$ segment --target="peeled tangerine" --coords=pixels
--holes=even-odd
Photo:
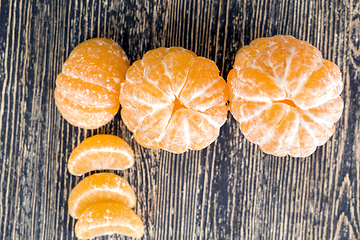
[[[343,100],[339,97],[343,88],[340,69],[333,62],[323,59],[319,51],[307,42],[296,39],[291,36],[275,36],[270,38],[260,38],[251,42],[249,46],[242,47],[237,53],[233,70],[228,74],[228,82],[230,90],[230,110],[233,116],[239,121],[241,131],[247,139],[259,145],[264,152],[279,156],[284,156],[288,154],[295,157],[306,157],[313,153],[317,146],[325,144],[334,131],[334,123],[340,118],[343,108]]]
[[[61,114],[70,124],[87,129],[93,129],[98,128],[106,124],[113,118],[120,108],[119,97],[120,84],[124,79],[129,62],[123,50],[114,41],[103,38],[94,38],[86,41],[78,45],[72,52],[62,67],[62,72],[56,77],[55,102]]]
[[[217,138],[220,128],[225,122],[227,118],[227,111],[228,91],[226,83],[223,78],[219,76],[219,71],[214,61],[201,57],[197,57],[194,52],[178,47],[160,48],[147,52],[142,59],[133,63],[128,70],[125,81],[121,84],[120,97],[120,102],[122,106],[121,117],[128,129],[132,131],[137,142],[143,146],[156,149],[160,148],[177,153],[181,153],[191,149],[196,150],[203,149]]]

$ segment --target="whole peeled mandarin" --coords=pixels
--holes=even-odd
[[[57,76],[55,94],[55,103],[62,116],[72,125],[88,129],[93,129],[101,127],[110,121],[118,111],[120,107],[119,98],[120,83],[124,80],[129,63],[125,53],[118,44],[111,40],[103,38],[94,38],[86,41],[78,45],[71,53],[69,57],[62,66],[62,72]]]
[[[296,157],[306,157],[313,153],[317,146],[325,144],[334,131],[334,124],[341,116],[343,109],[343,102],[340,96],[343,86],[340,69],[329,60],[324,60],[319,50],[308,43],[297,39],[291,36],[279,36],[267,38],[260,38],[253,41],[247,46],[241,47],[236,56],[234,67],[228,74],[228,83],[230,91],[230,111],[234,117],[240,124],[241,131],[248,140],[259,145],[264,152],[279,156],[289,155]]]
[[[146,53],[141,60],[134,62],[126,74],[126,79],[121,85],[120,101],[122,106],[121,117],[128,129],[133,132],[136,140],[140,145],[151,148],[161,148],[176,153],[181,153],[190,149],[197,150],[205,148],[217,138],[220,128],[226,122],[228,108],[227,104],[228,98],[228,90],[225,80],[219,76],[219,70],[214,62],[203,57],[198,57],[194,52],[178,47],[170,48],[157,48]]]

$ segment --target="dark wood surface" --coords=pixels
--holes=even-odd
[[[67,199],[71,190],[82,178],[70,175],[66,168],[67,160],[73,148],[85,138],[98,133],[109,133],[122,137],[133,147],[136,157],[135,166],[129,170],[116,172],[132,184],[138,198],[138,203],[135,210],[146,226],[145,239],[360,239],[360,136],[359,132],[360,102],[360,2],[356,0],[279,0],[203,1],[197,0],[151,1],[74,0],[64,1],[0,0],[0,134],[0,239],[76,239],[73,230],[75,222],[67,213]],[[105,37],[115,40],[126,52],[132,62],[140,58],[146,51],[161,46],[182,46],[216,62],[224,79],[232,66],[237,50],[255,38],[287,33],[318,47],[325,58],[334,61],[342,71],[344,83],[343,99],[345,104],[343,115],[337,124],[334,136],[308,158],[275,157],[262,153],[257,146],[248,142],[241,133],[235,120],[229,115],[218,139],[206,149],[178,155],[159,150],[155,151],[143,148],[136,143],[118,115],[112,122],[97,130],[87,131],[69,125],[61,116],[55,106],[54,97],[55,79],[71,50],[82,41],[94,37]],[[99,239],[126,239],[115,235]]]

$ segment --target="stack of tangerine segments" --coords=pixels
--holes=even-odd
[[[134,208],[136,204],[136,197],[134,192],[130,185],[124,179],[117,175],[112,173],[98,173],[89,176],[80,181],[71,192],[68,201],[68,209],[69,213],[73,218],[78,219],[75,228],[75,234],[80,239],[86,239],[104,235],[116,233],[137,238],[143,236],[144,228],[142,221],[134,212],[131,208]],[[132,150],[128,144],[122,139],[116,136],[104,134],[99,134],[86,139],[74,149],[69,159],[68,166],[69,172],[74,175],[81,175],[91,171],[108,169],[119,170],[124,170],[134,165],[134,155]]]

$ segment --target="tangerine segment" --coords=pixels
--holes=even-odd
[[[219,76],[219,70],[214,62],[202,57],[197,57],[195,53],[179,47],[161,48],[150,51],[144,55],[143,59],[135,62],[128,70],[125,82],[121,84],[120,102],[122,106],[121,116],[125,124],[133,133],[138,143],[146,147],[155,148],[160,148],[177,153],[181,153],[191,149],[203,149],[217,138],[220,128],[226,120],[228,108],[226,104],[229,97],[228,87],[224,79]]]
[[[125,53],[121,47],[116,43],[110,39],[102,38],[95,38],[83,42],[76,46],[74,50],[70,54],[69,59],[78,56],[84,56],[91,55],[100,59],[108,64],[108,65],[116,67],[119,72],[125,77],[126,71],[129,66],[129,61]]]
[[[134,163],[134,156],[133,152],[131,148],[124,140],[119,137],[113,135],[103,134],[99,134],[94,136],[93,136],[86,139],[82,142],[74,149],[69,158],[68,165],[68,169],[71,174],[76,175],[81,175],[88,172],[96,170],[110,169],[117,170],[123,170],[131,167]]]
[[[179,97],[180,92],[183,88],[189,71],[190,66],[193,64],[194,60],[194,55],[188,52],[183,51],[181,52],[176,52],[170,53],[164,57],[163,62],[166,67],[168,76],[170,80],[170,85],[172,89],[172,91],[178,99]]]
[[[79,218],[84,211],[89,207],[94,204],[100,202],[105,202],[109,201],[113,202],[117,202],[131,208],[135,207],[136,203],[136,198],[135,194],[133,190],[130,186],[127,181],[115,174],[111,173],[99,173],[97,174],[93,174],[79,182],[71,192],[68,201],[68,210],[70,215],[74,218]]]
[[[212,107],[219,106],[223,106],[227,102],[228,98],[228,92],[226,83],[223,78],[219,77],[219,71],[215,63],[208,59],[201,57],[197,57],[192,64],[187,76],[187,80],[184,85],[179,97],[180,102],[187,107],[202,112]]]
[[[151,140],[146,137],[138,130],[137,129],[134,133],[134,139],[141,145],[147,148],[154,149],[159,149],[161,148],[156,140]]]
[[[261,115],[257,115],[251,119],[247,121],[243,121],[240,126],[242,131],[247,138],[252,142],[256,142],[263,143],[267,141],[268,139],[272,137],[273,133],[278,126],[279,122],[281,122],[286,116],[289,109],[288,105],[282,104],[274,104],[262,111]]]
[[[308,43],[289,36],[273,36],[275,37],[257,39],[240,49],[236,56],[234,68],[228,73],[228,84],[230,92],[230,110],[236,120],[240,122],[240,128],[247,139],[259,145],[264,152],[273,154],[277,156],[284,156],[288,154],[297,157],[306,157],[315,151],[316,147],[324,144],[334,132],[334,124],[341,116],[343,109],[343,101],[339,96],[343,87],[340,70],[334,63],[323,59],[319,51]]]
[[[92,56],[77,56],[79,57],[69,58],[63,65],[62,73],[71,77],[79,78],[86,83],[91,83],[109,90],[110,91],[117,93],[119,92],[120,82],[123,78],[116,68],[110,65],[105,65],[102,60]],[[105,69],[104,64],[106,67]]]
[[[286,156],[292,147],[292,142],[291,140],[296,132],[297,126],[299,120],[297,114],[293,111],[287,111],[282,119],[277,126],[273,128],[273,132],[271,137],[270,137],[261,145],[261,149],[265,152],[273,154],[277,156]]]
[[[181,153],[189,149],[198,150],[202,149],[207,146],[216,139],[219,133],[219,129],[221,125],[212,120],[212,117],[194,110],[183,108],[176,111],[166,128],[165,132],[159,144],[163,148],[175,153]]]
[[[177,112],[176,107],[174,103],[170,104],[172,105],[162,108],[160,108],[154,111],[150,114],[144,118],[143,118],[139,127],[144,134],[148,139],[156,139],[161,138],[162,133],[166,131],[166,127],[168,124],[172,116],[173,112]]]
[[[55,89],[55,102],[59,110],[62,115],[70,124],[78,126],[84,128],[93,129],[98,127],[101,123],[110,121],[113,117],[118,111],[120,105],[118,102],[116,105],[107,107],[87,107],[77,103],[73,101],[66,96],[68,96],[67,92],[62,92],[57,86]],[[70,96],[75,97],[75,94]]]
[[[120,83],[124,80],[129,63],[123,50],[112,40],[100,38],[85,41],[76,47],[62,66],[62,71],[58,76],[56,80],[56,85],[55,102],[61,114],[67,121],[73,125],[89,129],[94,129],[102,126],[107,123],[112,119],[119,109],[120,105],[118,100],[119,96]]]
[[[101,202],[92,205],[84,211],[77,222],[75,226],[75,234],[77,238],[82,239],[87,239],[96,237],[104,235],[110,235],[115,233],[120,234],[131,237],[138,238],[142,237],[144,233],[144,226],[141,219],[129,208],[121,204],[112,202]]]
[[[122,108],[121,111],[122,119],[125,124],[129,130],[133,132],[134,131],[138,128],[138,123],[142,121],[142,119],[143,119],[152,113],[152,108],[148,106],[144,105],[141,106],[143,107],[134,107]]]
[[[318,122],[322,122],[325,124],[330,125],[338,120],[341,116],[343,107],[343,102],[340,96],[337,97],[317,107],[312,108],[305,112],[307,115],[314,119],[314,121]]]
[[[87,82],[83,82],[81,79],[70,77],[60,72],[56,80],[57,89],[63,94],[67,95],[67,98],[73,102],[85,107],[92,108],[97,108],[99,102],[103,102],[103,108],[115,106],[119,103],[115,101],[118,94],[117,94],[107,89],[97,85]],[[91,91],[88,89],[92,89]]]
[[[166,73],[166,69],[164,65],[163,65],[161,61],[158,61],[152,64],[154,65],[145,70],[144,75],[145,78],[153,85],[154,85],[168,97],[166,98],[173,100],[174,96],[172,94],[168,94],[172,92],[172,91],[170,83],[170,78],[164,73]]]

